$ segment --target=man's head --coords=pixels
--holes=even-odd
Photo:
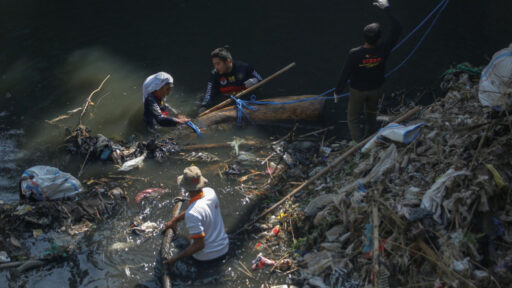
[[[379,23],[372,23],[368,25],[363,29],[365,42],[371,46],[375,46],[378,42],[381,36],[381,28]]]
[[[219,74],[223,74],[227,72],[230,72],[232,68],[232,57],[230,52],[225,48],[217,48],[211,52],[212,63],[214,68]]]
[[[202,176],[201,172],[199,168],[195,166],[191,166],[184,169],[183,175],[179,176],[177,179],[178,184],[186,190],[190,192],[194,192],[199,191],[204,188],[208,180]]]

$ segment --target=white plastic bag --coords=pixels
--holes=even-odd
[[[479,99],[482,105],[487,106],[494,107],[500,110],[502,105],[510,105],[512,101],[511,97],[512,93],[512,44],[507,48],[503,49],[495,53],[487,67],[482,72],[479,87]]]
[[[378,131],[377,135],[370,140],[361,150],[361,152],[366,152],[370,150],[375,147],[379,139],[383,139],[381,138],[384,137],[393,141],[408,144],[415,140],[420,133],[419,128],[425,124],[421,123],[409,126],[404,126],[400,124],[394,123],[389,123],[388,125]]]
[[[457,176],[462,175],[472,175],[466,170],[457,171],[453,168],[450,168],[445,174],[438,179],[424,195],[422,199],[420,207],[429,210],[433,212],[434,214],[433,218],[439,223],[441,223],[441,215],[443,211],[442,205],[447,187],[451,185]]]
[[[54,200],[75,195],[83,191],[83,188],[79,180],[68,173],[63,172],[58,169],[53,167],[40,165],[32,167],[24,171],[21,177],[20,186],[22,195],[26,197],[31,197],[37,200],[43,201],[44,200]]]

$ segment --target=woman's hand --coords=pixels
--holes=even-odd
[[[185,117],[181,118],[175,118],[175,121],[180,124],[184,124],[189,121],[190,121],[190,119]]]

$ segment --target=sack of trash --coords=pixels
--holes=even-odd
[[[479,99],[482,105],[487,106],[494,107],[501,111],[501,106],[507,106],[511,104],[512,100],[512,43],[508,48],[502,49],[494,54],[491,61],[483,71],[481,75],[479,87]]]
[[[48,200],[54,200],[73,196],[83,191],[83,188],[79,180],[70,174],[61,171],[54,167],[39,165],[25,170],[22,175],[20,181],[20,196],[41,201]]]

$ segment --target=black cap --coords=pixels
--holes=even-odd
[[[375,45],[380,38],[381,34],[381,28],[379,23],[372,23],[370,24],[369,24],[363,29],[365,41],[369,44],[371,45]]]

